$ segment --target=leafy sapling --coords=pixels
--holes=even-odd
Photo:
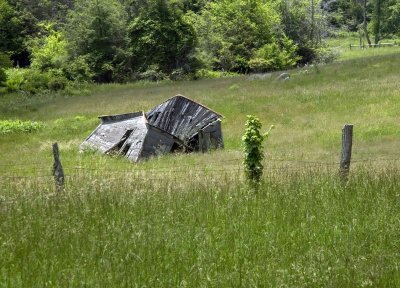
[[[260,121],[257,117],[250,115],[247,116],[245,134],[241,137],[244,145],[244,151],[245,157],[243,161],[246,178],[250,183],[255,184],[259,184],[261,180],[263,172],[263,166],[262,161],[264,157],[263,148],[263,143],[264,139],[268,137],[271,130],[274,126],[272,125],[268,131],[263,134],[260,132],[262,125]]]

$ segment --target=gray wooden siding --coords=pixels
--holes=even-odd
[[[87,149],[93,149],[98,150],[103,153],[107,152],[118,144],[128,129],[132,129],[132,127],[136,127],[137,123],[144,122],[143,112],[138,113],[124,114],[122,118],[121,115],[109,116],[101,116],[102,122],[88,138],[82,143],[80,147],[82,150]]]
[[[123,147],[122,150],[126,146],[130,147],[129,148],[125,156],[132,161],[136,162],[140,160],[143,147],[145,140],[146,137],[148,133],[148,129],[145,120],[144,116],[140,117],[140,121],[137,121],[135,126],[134,127],[132,132],[125,142]]]
[[[157,156],[169,153],[171,150],[175,142],[173,136],[167,133],[161,131],[150,125],[147,125],[148,130],[141,153],[141,158],[148,158],[152,156]]]

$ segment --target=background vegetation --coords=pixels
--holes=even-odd
[[[0,176],[0,287],[307,287],[400,287],[400,221],[399,169],[400,117],[399,47],[372,49],[349,49],[349,44],[379,41],[397,41],[399,8],[396,1],[302,1],[223,1],[161,1],[100,0],[86,1],[0,0],[0,83]],[[226,149],[207,153],[177,154],[156,157],[134,165],[123,158],[99,155],[93,152],[79,153],[78,146],[99,123],[97,115],[144,111],[179,92],[223,114],[223,131]],[[256,115],[267,129],[272,123],[276,127],[264,144],[262,155],[263,175],[256,190],[249,188],[244,176],[242,139],[247,114]],[[354,124],[353,155],[349,182],[345,184],[338,178],[341,130],[344,123]],[[58,141],[66,178],[65,192],[57,194],[51,174],[53,159],[51,146]],[[275,69],[289,69],[290,79],[281,82]]]
[[[147,80],[157,81],[169,78],[173,80],[195,79],[214,74],[205,71],[217,71],[243,73],[273,71],[316,62],[330,62],[338,56],[326,46],[324,39],[347,31],[358,33],[357,43],[365,41],[377,43],[382,39],[398,36],[400,24],[400,7],[396,0],[363,1],[281,0],[148,0],[142,1],[120,0],[47,0],[0,0],[0,87],[0,93],[23,91],[33,94],[46,90],[54,91],[67,89],[75,83],[90,82],[102,83]]]

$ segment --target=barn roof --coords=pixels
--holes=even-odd
[[[186,142],[198,133],[200,129],[217,120],[223,116],[207,107],[181,95],[176,96],[171,98],[157,106],[148,112],[146,116],[150,124],[169,133]]]

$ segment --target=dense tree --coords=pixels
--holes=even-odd
[[[79,56],[84,57],[94,74],[94,80],[98,82],[107,82],[114,81],[118,76],[117,66],[121,64],[125,59],[124,50],[126,47],[126,25],[127,17],[124,8],[118,1],[104,0],[87,1],[85,0],[79,0],[75,2],[75,7],[68,15],[65,30],[66,37],[70,45],[70,53],[73,60]]]
[[[373,32],[375,37],[375,44],[378,44],[381,39],[385,37],[389,37],[395,34],[399,34],[400,26],[400,2],[393,0],[374,0],[373,4],[372,27]]]
[[[206,64],[216,69],[222,69],[228,71],[232,71],[245,72],[249,70],[248,62],[252,57],[255,51],[264,45],[273,41],[274,37],[274,33],[278,27],[279,21],[279,16],[274,6],[274,3],[260,0],[219,0],[221,1],[210,2],[206,4],[202,12],[198,15],[191,15],[193,24],[195,25],[197,34],[200,40],[200,44],[199,48],[201,57]]]
[[[385,20],[382,24],[381,31],[387,35],[396,35],[400,36],[400,2],[396,0],[391,0],[388,5],[387,8],[387,12],[386,17],[384,17]]]
[[[400,34],[400,4],[398,0],[0,0],[0,83],[18,83],[9,90],[19,90],[21,78],[27,90],[36,92],[44,87],[53,88],[62,87],[64,80],[82,81],[91,80],[98,82],[126,81],[138,79],[179,79],[183,75],[193,75],[198,68],[245,73],[253,71],[267,71],[286,68],[324,58],[317,58],[325,52],[322,39],[333,30],[328,29],[326,23],[335,28],[359,33],[361,45],[365,37],[370,45],[373,39],[377,44],[382,39]],[[20,67],[30,67],[30,69],[16,69],[5,72],[10,63]],[[16,81],[11,80],[13,73],[18,76]]]
[[[28,12],[38,21],[49,21],[53,22],[60,23],[64,22],[68,11],[73,8],[74,0],[9,0],[10,3],[20,11]]]
[[[32,18],[30,14],[19,11],[5,0],[0,0],[0,52],[7,53],[15,63],[15,65],[22,66],[29,66],[29,54],[25,46],[25,42],[29,36],[34,35],[40,30],[34,18]]]
[[[64,37],[62,32],[53,30],[51,23],[45,27],[47,35],[35,38],[29,41],[29,45],[31,53],[31,68],[36,69],[41,71],[58,70],[66,63],[68,59],[67,46],[67,42]]]
[[[130,47],[132,54],[134,69],[140,71],[144,71],[151,67],[152,69],[159,70],[165,73],[170,73],[178,69],[182,69],[186,72],[191,72],[196,66],[196,62],[192,55],[197,40],[195,32],[192,26],[186,22],[180,9],[164,0],[153,0],[146,8],[141,11],[139,16],[132,21],[129,26]]]

